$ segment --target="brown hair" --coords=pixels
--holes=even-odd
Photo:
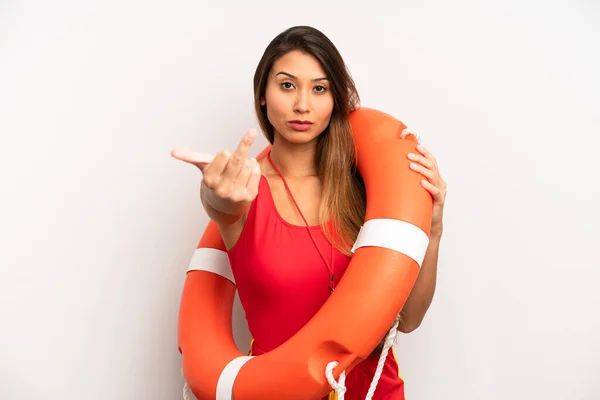
[[[268,76],[275,61],[290,51],[298,50],[314,57],[319,61],[329,80],[334,103],[332,115],[328,126],[318,139],[316,155],[317,170],[323,185],[323,197],[320,208],[319,217],[322,222],[332,219],[333,225],[322,224],[323,233],[334,246],[346,255],[350,255],[350,250],[364,221],[366,202],[366,195],[363,182],[356,168],[356,149],[348,116],[359,104],[359,97],[353,80],[339,52],[332,42],[319,30],[306,26],[297,26],[288,29],[276,36],[267,47],[257,67],[254,77],[254,85],[255,109],[261,129],[271,144],[274,140],[274,129],[268,120],[266,108],[260,104],[265,95]]]

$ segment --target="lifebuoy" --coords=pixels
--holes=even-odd
[[[272,351],[256,357],[244,356],[237,348],[232,335],[232,306],[236,288],[226,251],[217,226],[210,221],[192,258],[185,282],[181,300],[178,327],[178,345],[182,356],[183,374],[194,395],[199,399],[271,400],[320,399],[332,390],[325,373],[327,365],[334,361],[338,363],[332,373],[337,379],[343,371],[348,372],[371,353],[390,327],[404,304],[415,282],[428,245],[432,206],[431,196],[420,185],[421,176],[409,168],[407,154],[415,151],[417,141],[414,135],[404,136],[406,126],[394,117],[373,109],[360,108],[351,113],[350,119],[357,148],[358,168],[366,185],[367,201],[365,221],[353,249],[353,258],[335,291],[312,319],[288,341]],[[264,157],[268,151],[267,147],[258,157]]]

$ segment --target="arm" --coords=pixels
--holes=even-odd
[[[406,334],[418,328],[430,306],[435,292],[439,249],[443,228],[443,211],[446,194],[446,183],[441,177],[436,160],[430,152],[419,145],[416,149],[422,154],[409,154],[409,158],[412,162],[410,168],[424,176],[422,183],[423,187],[432,195],[433,203],[432,219],[428,247],[419,274],[411,292],[401,312],[401,320],[398,329]]]
[[[436,286],[438,257],[441,235],[436,235],[431,237],[418,277],[412,290],[401,312],[402,317],[398,328],[401,332],[406,333],[412,332],[419,327],[425,315],[431,304],[434,294]]]
[[[214,196],[214,192],[202,186],[201,191],[201,201],[206,212],[209,218],[216,223],[219,228],[220,233],[227,250],[231,250],[239,238],[244,227],[247,215],[247,212],[251,203],[246,202],[231,210],[226,210],[222,211],[212,206],[208,197]]]

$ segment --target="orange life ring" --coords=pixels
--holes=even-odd
[[[178,346],[182,355],[183,375],[197,399],[240,400],[320,399],[332,390],[324,372],[332,360],[338,363],[332,374],[337,378],[344,371],[348,372],[371,353],[390,327],[408,297],[416,279],[428,245],[432,206],[432,198],[420,185],[421,176],[409,168],[407,154],[415,151],[417,140],[414,135],[403,135],[407,127],[394,117],[373,109],[359,108],[349,116],[357,148],[358,168],[365,182],[367,197],[365,222],[357,239],[350,264],[335,291],[312,319],[288,341],[272,351],[256,357],[244,356],[238,349],[232,336],[232,307],[236,288],[223,242],[216,224],[210,222],[200,241],[187,274],[181,299],[178,328]],[[267,147],[259,157],[267,155]]]

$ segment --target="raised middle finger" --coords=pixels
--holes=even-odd
[[[229,159],[228,163],[223,174],[223,180],[229,182],[233,183],[237,176],[241,170],[247,158],[250,149],[257,135],[256,130],[249,130],[244,136],[240,142],[237,148],[234,152]]]

